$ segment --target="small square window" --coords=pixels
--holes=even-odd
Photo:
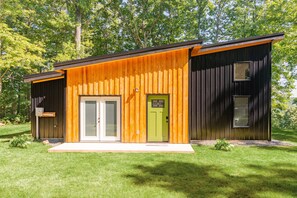
[[[250,79],[250,62],[236,62],[238,63],[234,63],[234,80],[237,81],[249,81]]]
[[[234,96],[234,109],[233,122],[233,126],[234,128],[241,127],[249,127],[249,96]]]

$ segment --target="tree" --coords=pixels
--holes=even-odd
[[[209,33],[208,39],[213,43],[214,43],[228,39],[227,28],[230,24],[230,19],[227,14],[228,7],[232,7],[232,0],[231,2],[227,0],[214,0],[209,2],[209,12],[208,16],[206,16],[209,21],[209,28],[207,29],[208,35]]]
[[[206,38],[207,21],[206,18],[207,12],[209,7],[208,4],[208,0],[196,0],[197,6],[197,38],[201,39]]]
[[[296,16],[297,2],[293,0],[253,0],[249,1],[239,0],[156,0],[24,0],[12,0],[6,1],[0,0],[0,85],[1,101],[4,101],[4,96],[18,102],[17,95],[21,97],[19,105],[12,103],[6,105],[7,102],[0,104],[1,111],[5,107],[7,112],[24,113],[11,106],[22,106],[24,97],[28,94],[28,90],[19,77],[27,73],[31,73],[41,69],[52,70],[54,62],[67,60],[154,46],[199,38],[203,39],[205,43],[221,41],[277,32],[285,32],[285,40],[273,45],[272,64],[272,98],[273,116],[278,119],[283,119],[288,107],[294,82],[297,78],[297,60],[296,56],[297,46],[297,37]]]
[[[2,90],[2,80],[4,76],[8,74],[12,68],[19,67],[26,69],[32,72],[42,65],[43,61],[42,56],[42,52],[44,51],[42,47],[31,43],[29,39],[20,35],[16,33],[4,23],[0,23],[0,95]]]
[[[75,46],[77,57],[75,58],[80,58],[85,56],[85,52],[83,48],[82,47],[82,35],[83,27],[85,27],[86,30],[88,26],[84,26],[83,25],[83,23],[87,23],[88,19],[90,18],[90,14],[92,14],[92,10],[94,9],[94,5],[92,0],[66,0],[65,3],[66,3],[66,7],[70,17],[74,23],[75,29],[74,34],[75,42]]]

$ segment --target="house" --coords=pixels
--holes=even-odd
[[[142,143],[151,142],[188,143],[195,140],[212,140],[220,138],[247,140],[271,140],[271,52],[273,43],[283,39],[284,33],[278,33],[269,35],[253,37],[214,44],[202,45],[202,40],[197,40],[130,51],[63,62],[54,64],[55,71],[30,75],[25,77],[25,82],[31,82],[31,90],[32,100],[31,117],[32,135],[39,138],[59,138],[67,142],[113,141]],[[40,112],[37,120],[35,114],[35,107],[43,107],[45,112]]]

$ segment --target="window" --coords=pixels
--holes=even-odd
[[[234,96],[234,109],[233,122],[233,126],[234,128],[243,127],[249,127],[249,96]]]
[[[162,99],[152,99],[152,107],[155,108],[164,108],[165,101]]]
[[[251,63],[249,62],[236,62],[238,63],[234,63],[234,80],[237,81],[249,81],[250,79],[250,67]]]

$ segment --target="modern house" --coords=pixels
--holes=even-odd
[[[211,140],[221,138],[247,140],[271,140],[271,52],[273,43],[283,39],[284,33],[247,38],[203,46],[201,40],[197,40],[106,55],[86,58],[58,63],[54,65],[55,71],[30,75],[25,77],[25,82],[31,82],[32,106],[31,115],[32,135],[41,138],[60,138],[67,142],[87,142],[114,141],[139,143],[152,142],[187,143],[194,140]],[[44,112],[40,112],[37,120],[35,107],[44,107]],[[36,119],[38,123],[36,128]]]

